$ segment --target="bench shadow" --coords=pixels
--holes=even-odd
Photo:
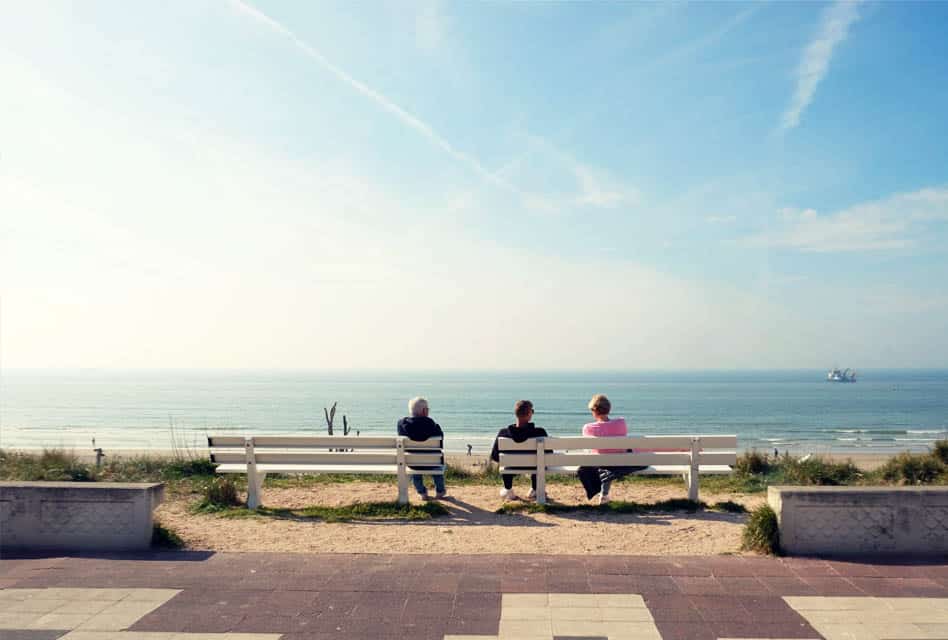
[[[205,562],[215,555],[216,551],[177,549],[160,549],[116,551],[104,551],[86,550],[71,548],[48,548],[38,549],[26,547],[3,547],[0,551],[0,557],[4,560],[17,560],[62,558],[111,559],[115,560],[193,562]]]
[[[551,527],[556,525],[537,521],[526,514],[511,514],[516,516],[513,520],[509,514],[499,514],[494,511],[484,509],[473,504],[453,497],[442,500],[449,511],[448,521],[453,526],[503,526],[526,527]]]
[[[597,507],[570,509],[568,506],[561,511],[554,511],[549,514],[556,517],[576,521],[613,521],[668,526],[670,520],[678,520],[684,518],[708,522],[724,522],[738,524],[743,524],[747,514],[701,510],[645,510],[638,512],[619,512]]]
[[[499,514],[453,497],[449,497],[439,501],[447,510],[448,514],[424,520],[416,520],[404,518],[386,518],[372,519],[348,518],[334,522],[363,525],[384,526],[398,526],[407,525],[436,527],[449,526],[500,526],[523,527],[550,527],[556,525],[536,521],[525,514]],[[267,513],[265,517],[280,520],[299,522],[328,522],[321,517],[301,515],[288,510],[280,510]]]

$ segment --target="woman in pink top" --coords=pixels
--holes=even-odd
[[[590,401],[588,407],[596,421],[584,425],[582,432],[583,436],[608,437],[624,437],[628,435],[626,420],[621,417],[610,419],[611,403],[604,394],[596,394]],[[577,471],[580,480],[586,490],[587,498],[590,499],[599,494],[599,504],[606,504],[610,501],[609,494],[612,481],[644,467],[612,467],[608,468],[592,467],[580,467]],[[595,453],[624,453],[629,449],[595,449]]]

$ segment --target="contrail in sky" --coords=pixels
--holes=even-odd
[[[465,165],[486,180],[496,185],[519,195],[525,195],[518,189],[487,169],[474,157],[459,150],[429,125],[407,111],[390,99],[352,76],[332,62],[316,49],[301,39],[296,34],[279,22],[252,6],[241,0],[230,0],[231,5],[240,12],[266,26],[288,39],[298,48],[333,75],[359,93],[368,98],[429,140],[459,162]]]
[[[790,104],[782,117],[779,130],[786,131],[798,125],[803,112],[811,102],[818,86],[827,73],[835,47],[847,38],[850,26],[859,18],[858,7],[858,0],[839,0],[827,8],[823,15],[817,37],[807,45],[797,71],[797,87]]]

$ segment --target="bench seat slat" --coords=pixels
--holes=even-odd
[[[653,465],[642,470],[635,472],[634,475],[668,475],[675,476],[689,472],[690,467],[678,465]],[[699,467],[699,474],[704,475],[728,475],[734,471],[731,467],[724,465],[703,465]],[[546,473],[566,473],[573,474],[578,470],[579,466],[547,466]],[[501,468],[501,473],[507,472],[521,474],[529,473],[533,470],[526,470],[513,467]]]
[[[389,474],[393,475],[397,473],[397,465],[365,465],[349,466],[333,464],[328,465],[322,464],[257,464],[257,471],[261,473],[325,473],[330,474],[334,473],[347,474]],[[217,473],[247,473],[246,464],[220,464],[217,468]],[[440,465],[432,468],[418,469],[408,468],[408,474],[432,475],[444,474],[444,467]]]
[[[690,453],[677,452],[659,453],[641,453],[600,454],[592,453],[547,453],[544,457],[547,466],[596,466],[600,467],[619,466],[649,466],[657,464],[690,466]],[[500,466],[514,466],[535,467],[537,463],[536,454],[508,454],[500,453]]]

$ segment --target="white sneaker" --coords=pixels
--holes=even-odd
[[[500,491],[500,495],[505,501],[510,500],[514,500],[519,499],[513,489],[502,488]]]
[[[599,495],[598,502],[599,505],[603,505],[608,504],[611,500],[609,496],[600,493]]]
[[[528,501],[529,500],[535,500],[537,495],[535,490],[531,489],[527,496]]]

